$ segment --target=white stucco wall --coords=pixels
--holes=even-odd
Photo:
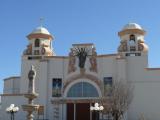
[[[11,78],[6,78],[4,81],[4,86],[3,93],[5,94],[9,94],[18,93],[16,94],[20,93],[20,83],[19,85],[20,81],[20,77],[9,77]]]
[[[96,73],[90,71],[90,63],[87,57],[85,68],[85,73],[94,76],[99,80],[103,81],[103,77],[113,77],[113,80],[127,80],[132,83],[135,87],[134,92],[134,98],[132,103],[128,112],[128,120],[136,120],[140,115],[142,113],[149,119],[159,120],[159,116],[160,106],[158,105],[160,100],[159,92],[160,90],[160,79],[159,81],[160,75],[160,69],[151,69],[147,68],[148,66],[148,61],[147,54],[143,54],[142,56],[130,56],[122,58],[118,58],[119,56],[115,54],[111,55],[101,55],[97,56],[97,66],[98,72]],[[14,93],[10,90],[14,86],[20,86],[20,93],[26,93],[28,90],[28,73],[32,65],[34,65],[37,73],[35,83],[36,91],[39,95],[37,99],[35,99],[35,103],[45,106],[45,110],[44,114],[47,119],[53,119],[54,108],[55,106],[50,101],[54,99],[52,96],[52,78],[62,78],[63,83],[66,79],[67,80],[73,76],[80,74],[80,70],[78,66],[78,59],[76,59],[76,70],[74,73],[68,74],[68,64],[69,58],[64,56],[54,56],[52,57],[47,57],[44,59],[28,60],[27,57],[22,57],[21,77],[20,82],[15,80],[15,83],[12,83],[14,80],[9,79],[4,82],[4,93]],[[12,103],[16,104],[19,106],[28,102],[26,100],[24,97],[14,96],[2,96],[2,110],[3,110]],[[65,116],[65,105],[63,105],[63,110],[61,105],[60,108],[60,114],[64,114],[60,117],[64,120]],[[18,117],[20,115],[21,120],[21,115],[19,114],[26,115],[22,111],[17,114]],[[2,113],[6,114],[5,117],[8,118],[7,114],[2,111]],[[78,80],[70,84],[70,86],[78,81]],[[66,92],[69,88],[69,85],[66,90]],[[94,84],[96,88],[99,87]],[[67,92],[63,95],[66,96]],[[83,80],[88,80],[83,78]]]
[[[159,105],[160,97],[159,91],[160,89],[160,80],[158,81],[154,81],[153,79],[149,81],[133,82],[134,87],[135,85],[134,92],[134,96],[133,101],[128,112],[128,116],[129,120],[136,120],[143,114],[146,118],[148,120],[159,120],[160,118],[159,116],[160,112],[160,103]]]
[[[10,114],[6,113],[5,109],[11,105],[9,104],[16,104],[14,105],[19,107],[19,111],[15,114],[15,119],[18,120],[24,120],[24,118],[26,118],[27,113],[23,111],[22,110],[21,104],[22,105],[27,103],[27,102],[25,98],[23,97],[25,96],[2,96],[2,100],[3,102],[0,116],[1,120],[9,120],[10,118]]]

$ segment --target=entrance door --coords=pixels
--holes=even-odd
[[[67,106],[67,120],[74,120],[74,111],[75,113],[75,120],[90,120],[90,104],[88,103],[79,103],[75,104],[75,111],[74,108],[74,104],[72,103],[68,103]],[[93,114],[92,120],[95,120],[95,116],[93,112],[92,116]]]
[[[67,120],[74,120],[74,104],[70,103],[68,103],[67,106]]]
[[[90,104],[88,103],[80,103],[76,104],[76,120],[90,120]]]

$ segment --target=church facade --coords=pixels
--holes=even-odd
[[[4,90],[1,96],[2,104],[0,112],[1,118],[3,120],[8,120],[10,116],[6,113],[5,109],[11,104],[14,104],[21,109],[15,114],[16,120],[24,120],[27,114],[27,113],[23,111],[21,105],[27,104],[27,99],[23,96],[28,90],[28,73],[32,65],[34,66],[37,74],[35,80],[35,90],[38,94],[38,96],[33,103],[41,105],[41,110],[34,113],[35,119],[62,120],[96,120],[89,108],[96,102],[99,102],[101,98],[105,97],[106,86],[111,85],[114,80],[125,80],[134,85],[134,96],[131,104],[126,114],[126,120],[137,120],[143,114],[147,119],[160,120],[160,103],[159,105],[160,97],[160,68],[148,68],[148,47],[145,42],[144,38],[146,32],[141,26],[135,23],[129,23],[123,27],[121,31],[118,34],[120,38],[120,44],[118,47],[117,53],[100,55],[97,54],[95,45],[91,43],[79,44],[73,44],[67,56],[57,56],[52,48],[52,42],[54,38],[45,27],[39,27],[32,31],[27,37],[29,42],[26,49],[24,51],[22,57],[21,72],[20,76],[14,76],[4,79]],[[108,120],[109,118],[103,115],[103,120]],[[99,120],[102,120],[102,114],[99,115]]]

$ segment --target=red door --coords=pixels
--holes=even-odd
[[[76,104],[76,120],[90,120],[90,104],[88,103],[80,103]]]
[[[74,104],[70,103],[68,103],[67,106],[67,120],[74,120]]]
[[[90,104],[88,103],[77,103],[76,106],[76,111],[75,109],[76,117],[75,116],[76,120],[90,120]],[[69,103],[68,105],[67,103],[67,120],[74,120],[74,104],[73,103]],[[92,116],[93,114],[92,120],[95,120],[95,116],[93,112]]]

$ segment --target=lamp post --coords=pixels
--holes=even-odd
[[[98,114],[101,110],[102,112],[104,108],[102,105],[100,107],[99,103],[95,103],[93,107],[92,105],[90,108],[91,111],[95,111],[96,115],[96,120],[99,120],[98,115]]]
[[[14,113],[18,112],[19,111],[19,107],[15,107],[14,103],[13,105],[12,103],[7,109],[6,107],[6,112],[10,114],[11,116],[11,120],[14,120]]]

